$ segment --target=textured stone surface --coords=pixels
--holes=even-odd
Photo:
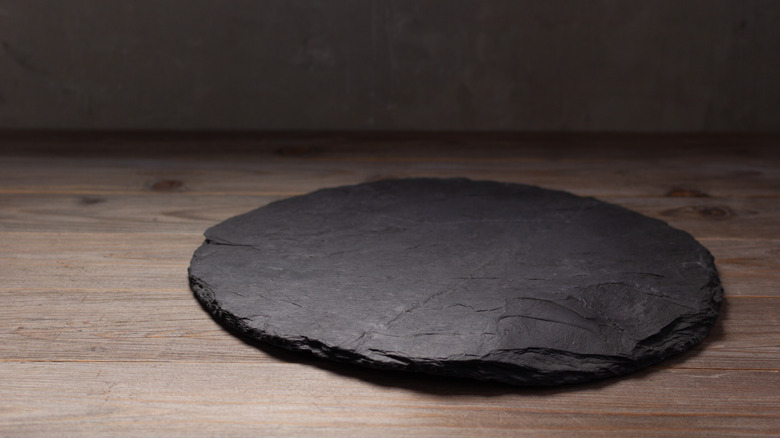
[[[312,352],[316,356],[368,366],[499,381],[523,385],[550,385],[591,380],[627,373],[689,348],[703,338],[716,319],[723,291],[710,253],[686,233],[657,220],[594,199],[523,185],[453,179],[411,179],[385,181],[323,190],[276,202],[226,221],[207,230],[205,243],[193,255],[189,281],[198,299],[223,324],[246,335],[292,350]]]

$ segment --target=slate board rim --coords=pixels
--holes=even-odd
[[[552,385],[537,370],[499,361],[482,358],[471,360],[454,360],[449,362],[458,364],[455,372],[437,365],[435,361],[420,360],[413,362],[402,356],[383,354],[387,361],[381,361],[312,339],[302,337],[293,342],[286,337],[251,327],[241,319],[223,310],[208,284],[190,273],[189,278],[190,286],[198,300],[217,322],[239,336],[263,342],[292,351],[304,353],[314,357],[346,362],[377,369],[390,369],[429,374],[454,376],[482,380],[496,380],[515,385],[528,386],[543,386]],[[559,383],[577,383],[627,374],[687,350],[703,340],[716,322],[722,300],[723,290],[712,255],[705,247],[701,245],[702,255],[711,264],[710,281],[703,288],[714,290],[708,303],[701,303],[710,310],[701,318],[699,328],[682,344],[675,344],[641,362],[630,363],[620,356],[602,356],[615,362],[612,366],[584,371],[573,370],[569,372],[555,371]],[[473,181],[467,178],[403,178],[404,182],[427,181],[454,181],[504,185],[521,185],[530,189],[556,193],[577,198],[592,200],[657,223],[696,240],[689,232],[672,227],[662,220],[645,216],[621,206],[589,197],[575,195],[569,192],[542,188],[537,186],[485,180]],[[324,188],[305,194],[274,201],[260,208],[298,198],[315,195],[334,190],[343,190],[358,186],[385,184],[399,180],[382,180],[369,183]],[[575,353],[545,349],[544,357],[577,357]],[[204,233],[207,237],[202,246],[217,244],[235,245],[231,242],[224,242],[208,237],[214,225]],[[678,330],[679,320],[675,320],[663,329],[663,333],[673,333]],[[517,354],[536,355],[542,354],[531,348]],[[230,219],[236,219],[259,209],[255,209]],[[495,375],[503,375],[503,378],[496,379]]]

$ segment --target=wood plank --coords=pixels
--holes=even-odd
[[[4,243],[0,248],[0,291],[14,290],[75,291],[84,290],[127,291],[187,291],[186,272],[192,254],[204,240],[200,232],[182,233],[115,233],[4,232],[0,232],[0,238]],[[702,243],[713,252],[727,296],[779,297],[780,291],[780,240],[722,239],[703,239]]]
[[[112,232],[202,232],[207,228],[229,217],[260,207],[274,200],[281,199],[285,195],[241,196],[216,195],[210,196],[177,193],[162,195],[102,195],[98,196],[42,194],[26,195],[0,195],[0,231]],[[603,199],[649,216],[663,220],[700,238],[780,239],[780,198],[680,198],[676,197],[638,198],[613,197]]]
[[[109,196],[37,195],[0,195],[0,231],[46,231],[91,233],[130,232],[153,233],[187,233],[202,234],[207,228],[235,215],[246,212],[279,198],[278,196],[200,196],[178,194],[162,196],[134,195],[130,196],[115,195]]]
[[[748,198],[720,199],[714,200],[706,198],[611,198],[606,200],[635,211],[665,221],[670,225],[688,232],[698,239],[715,238],[770,239],[780,239],[780,198]]]
[[[222,330],[201,308],[188,289],[152,290],[146,291],[78,288],[71,290],[10,290],[0,291],[0,301],[14,304],[0,308],[0,357],[5,361],[174,361],[197,362],[248,361],[266,362],[275,360],[264,352],[241,342]],[[691,352],[664,363],[660,367],[734,370],[747,369],[780,370],[780,345],[776,342],[780,335],[780,297],[733,297],[726,300],[719,320],[708,338]],[[285,359],[300,360],[299,356],[281,354]],[[272,349],[271,353],[279,355],[280,351]]]
[[[0,436],[168,435],[359,436],[573,436],[780,436],[780,256],[780,137],[709,136],[521,137],[508,136],[292,137],[288,135],[268,138],[154,140],[97,140],[89,144],[49,139],[30,148],[0,138],[0,197],[0,377]],[[245,344],[220,328],[200,307],[188,289],[185,269],[206,228],[225,219],[281,198],[325,187],[390,177],[461,176],[535,184],[601,198],[665,221],[691,233],[714,253],[727,295],[721,316],[708,339],[690,351],[627,377],[556,389],[521,389],[489,384],[378,372],[304,358],[276,349]]]
[[[531,184],[574,192],[585,196],[708,196],[718,198],[738,197],[778,197],[780,185],[780,156],[767,159],[741,160],[725,160],[719,155],[701,157],[696,164],[696,172],[692,173],[689,160],[675,155],[655,160],[627,158],[609,161],[595,154],[581,155],[576,148],[559,150],[551,157],[522,149],[470,148],[465,156],[443,155],[430,157],[398,156],[392,144],[380,149],[374,148],[376,155],[357,154],[280,157],[272,154],[260,154],[210,157],[206,160],[152,156],[135,158],[85,157],[70,158],[4,157],[0,160],[0,194],[73,194],[90,195],[139,194],[174,192],[218,195],[288,195],[304,193],[318,188],[350,184],[390,177],[465,177]]]
[[[780,241],[765,239],[712,239],[706,238],[699,241],[712,252],[727,296],[780,296]]]
[[[681,370],[669,373],[639,373],[634,377],[578,386],[573,390],[545,389],[509,389],[502,386],[388,375],[376,379],[363,373],[341,374],[330,369],[299,365],[131,363],[2,363],[1,374],[16,376],[0,386],[0,397],[5,400],[0,435],[72,436],[90,432],[104,435],[151,434],[199,436],[258,434],[276,436],[301,435],[352,436],[515,436],[519,433],[597,435],[608,433],[623,436],[707,436],[771,435],[780,430],[780,373],[763,371],[710,372],[698,370]]]

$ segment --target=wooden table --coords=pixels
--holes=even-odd
[[[18,134],[3,134],[0,145],[0,436],[350,436],[628,436],[695,436],[780,435],[780,138],[771,136],[422,134],[390,135],[221,135]],[[466,177],[534,184],[602,199],[666,221],[691,233],[713,252],[727,292],[722,314],[708,339],[691,351],[629,376],[569,387],[534,389],[372,371],[307,359],[275,349],[248,345],[222,330],[195,301],[187,285],[187,266],[207,227],[268,202],[321,188],[384,178],[413,176]]]

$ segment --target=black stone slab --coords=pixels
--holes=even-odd
[[[205,242],[194,254],[189,272],[192,291],[220,323],[251,337],[295,351],[310,352],[317,356],[372,367],[499,381],[519,385],[551,385],[591,380],[627,373],[682,351],[702,340],[716,319],[723,291],[710,253],[685,232],[670,227],[663,222],[598,200],[531,186],[461,179],[402,179],[328,189],[275,202],[207,229]]]

